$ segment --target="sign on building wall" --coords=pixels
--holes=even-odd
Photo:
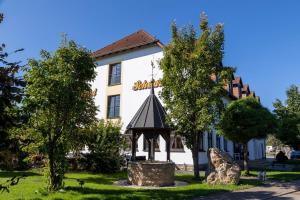
[[[143,82],[140,80],[138,80],[138,81],[134,83],[134,85],[132,89],[135,91],[139,90],[150,89],[152,86],[152,82],[150,81],[144,80],[144,82]],[[161,81],[160,79],[158,80],[154,80],[153,86],[154,88],[161,87]]]

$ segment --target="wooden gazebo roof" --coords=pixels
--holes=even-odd
[[[129,129],[142,130],[140,131],[152,129],[153,130],[165,130],[169,131],[170,130],[170,126],[165,122],[166,118],[166,114],[165,110],[161,104],[159,100],[154,93],[154,89],[152,88],[151,87],[151,92],[149,96],[147,97],[130,122],[127,126],[128,131]]]

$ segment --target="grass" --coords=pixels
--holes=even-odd
[[[272,181],[273,180],[288,182],[298,180],[300,180],[300,171],[287,172],[273,171],[267,171],[266,173],[267,175],[267,179]],[[253,176],[257,177],[258,172],[256,171],[250,171],[250,175],[248,176]],[[242,175],[244,173],[243,171]]]
[[[49,193],[45,190],[46,184],[45,177],[38,171],[28,171],[26,172],[0,172],[0,183],[5,182],[8,178],[25,173],[27,175],[26,179],[22,179],[19,184],[11,188],[10,193],[0,193],[0,199],[6,199],[10,200],[17,199],[30,199],[39,200],[43,199],[64,200],[70,199],[91,200],[123,200],[127,199],[144,200],[160,200],[164,199],[168,200],[183,199],[189,199],[194,197],[203,196],[218,192],[244,189],[252,187],[260,184],[257,180],[241,180],[240,185],[221,185],[211,186],[194,180],[192,174],[176,174],[176,180],[187,181],[189,185],[176,188],[167,188],[154,190],[140,189],[126,188],[112,185],[114,181],[126,178],[126,173],[118,173],[109,175],[88,173],[79,172],[75,173],[67,173],[65,180],[65,188],[62,192]],[[80,187],[76,179],[81,179],[85,181],[83,188]]]

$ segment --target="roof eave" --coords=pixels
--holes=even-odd
[[[146,48],[150,46],[154,46],[156,45],[160,47],[161,48],[165,47],[164,46],[158,39],[157,41],[153,41],[153,42],[142,45],[136,46],[130,48],[117,51],[113,52],[98,56],[97,55],[95,56],[91,55],[97,60],[101,59],[115,55],[117,55],[127,52],[133,51],[137,49]]]

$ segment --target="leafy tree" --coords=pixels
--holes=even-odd
[[[5,50],[5,44],[0,45],[0,142],[2,147],[8,139],[8,129],[20,123],[18,104],[22,101],[23,93],[22,89],[25,84],[23,78],[20,74],[20,62],[12,62],[7,60],[9,55]],[[0,14],[0,24],[3,18],[3,14]],[[24,50],[20,49],[13,52],[15,53]]]
[[[45,146],[45,150],[48,156],[49,164],[48,172],[49,176],[49,190],[56,190],[61,187],[66,166],[65,154],[69,152],[74,134],[83,128],[88,126],[94,122],[97,109],[94,103],[94,95],[92,95],[91,83],[94,79],[96,75],[94,63],[89,51],[76,45],[73,40],[68,43],[63,45],[52,54],[43,50],[41,52],[41,60],[37,60],[31,59],[26,70],[25,77],[27,84],[25,91],[27,95],[23,103],[32,113],[29,122],[29,126],[33,131],[42,135],[42,139],[41,143]]]
[[[21,114],[20,103],[24,95],[23,90],[25,83],[21,74],[21,66],[20,62],[15,62],[9,61],[9,54],[5,50],[6,45],[2,44],[0,47],[0,148],[1,152],[0,156],[2,161],[4,161],[0,163],[6,166],[0,166],[8,168],[8,165],[3,163],[11,163],[12,153],[16,154],[19,152],[19,148],[15,139],[16,138],[9,138],[9,133],[11,128],[18,127],[24,120]],[[0,13],[0,24],[3,19],[3,14]],[[16,53],[24,49],[18,49],[11,53]]]
[[[218,126],[219,133],[226,137],[228,139],[238,143],[243,144],[244,156],[244,169],[246,170],[246,174],[249,174],[248,161],[248,143],[251,139],[256,138],[265,138],[269,134],[274,133],[276,125],[275,119],[272,113],[270,113],[268,109],[262,106],[255,98],[251,97],[247,97],[239,100],[233,101],[230,103],[221,116],[220,122]]]
[[[276,135],[283,143],[287,145],[291,145],[294,148],[298,149],[300,146],[299,147],[300,141],[300,94],[297,86],[293,85],[286,91],[287,97],[287,101],[286,99],[285,105],[278,99],[273,103],[274,109],[275,107],[274,112],[278,121],[279,127]]]
[[[179,134],[185,137],[187,147],[192,150],[194,169],[194,174],[195,178],[199,178],[199,142],[201,134],[210,129],[216,123],[216,119],[223,106],[222,97],[228,95],[224,89],[224,85],[227,84],[233,69],[229,67],[222,66],[222,62],[224,51],[224,33],[222,24],[217,24],[214,29],[209,27],[206,15],[202,13],[200,22],[201,35],[198,37],[193,26],[188,26],[179,31],[174,22],[172,25],[172,40],[164,49],[164,57],[161,61],[160,66],[163,72],[161,96],[165,104],[168,115],[168,120],[175,128]]]
[[[87,160],[84,162],[88,164],[87,168],[98,172],[109,173],[119,171],[123,162],[124,158],[121,153],[125,146],[125,141],[120,132],[121,128],[120,123],[105,122],[102,120],[97,124],[89,128],[86,132],[86,143],[89,148],[90,152],[87,156]]]

